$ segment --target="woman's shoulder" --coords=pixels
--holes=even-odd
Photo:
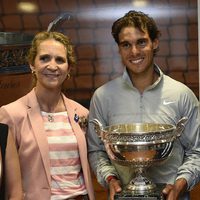
[[[11,114],[14,114],[15,113],[19,115],[21,113],[22,115],[23,111],[25,111],[27,107],[26,101],[27,103],[27,98],[28,94],[24,95],[26,96],[23,96],[20,98],[14,101],[7,104],[1,106],[2,111],[3,110],[7,110],[5,111]]]
[[[70,108],[68,109],[72,109],[78,111],[76,112],[80,112],[88,114],[88,112],[89,112],[87,108],[85,107],[80,103],[76,101],[65,96],[64,95],[64,100],[66,104],[66,105],[70,105]]]

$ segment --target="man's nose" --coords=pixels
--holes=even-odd
[[[132,45],[131,48],[131,52],[135,55],[137,55],[139,53],[139,49],[138,49],[137,45]]]

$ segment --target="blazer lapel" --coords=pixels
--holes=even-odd
[[[48,181],[49,181],[49,185],[51,185],[50,172],[49,152],[49,148],[46,135],[45,133],[43,120],[41,115],[40,112],[40,108],[35,94],[34,89],[29,93],[28,98],[27,104],[28,108],[28,116],[30,120],[36,140],[37,143],[41,154],[42,159],[46,173]]]
[[[79,125],[79,123],[74,120],[75,113],[76,114],[80,114],[81,112],[81,110],[78,111],[75,104],[71,103],[69,99],[65,98],[65,104],[69,117],[72,127],[76,136],[78,145],[80,158],[83,172],[85,184],[86,184],[86,188],[87,188],[90,199],[95,199],[94,195],[93,194],[94,189],[93,188],[91,176],[90,170],[88,162],[87,150],[87,146],[85,137],[84,133]]]
[[[79,153],[83,169],[87,169],[87,161],[86,163],[87,157],[87,149],[85,136],[82,130],[79,125],[79,123],[74,120],[75,113],[76,115],[77,113],[77,109],[70,101],[70,100],[65,97],[64,96],[64,101],[68,114],[72,127],[76,136],[77,141],[79,149]]]

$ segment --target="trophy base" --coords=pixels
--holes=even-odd
[[[123,190],[122,192],[118,193],[115,194],[114,200],[163,200],[165,199],[163,193],[162,195],[162,190],[163,190],[166,184],[156,184],[156,189],[154,191],[146,193],[145,192],[143,193],[137,194],[132,191],[128,190]]]

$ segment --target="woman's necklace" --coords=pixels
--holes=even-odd
[[[47,118],[48,122],[54,122],[54,119],[55,115],[54,117],[55,112],[54,114],[55,109],[49,109],[43,107],[45,106],[41,106],[43,105],[39,102],[41,101],[38,101],[41,109],[42,110],[47,113]],[[61,97],[58,102],[56,106],[54,107],[56,108],[59,104],[61,102],[64,104],[63,98],[61,93],[61,96],[59,97]],[[58,110],[60,110],[59,108]]]
[[[47,115],[48,119],[49,122],[54,122],[54,118],[53,114],[48,113],[48,117]]]
[[[54,122],[54,113],[48,113],[47,118],[49,122]],[[62,94],[61,95],[61,99],[62,103],[64,106],[65,112],[67,109],[66,108]]]

